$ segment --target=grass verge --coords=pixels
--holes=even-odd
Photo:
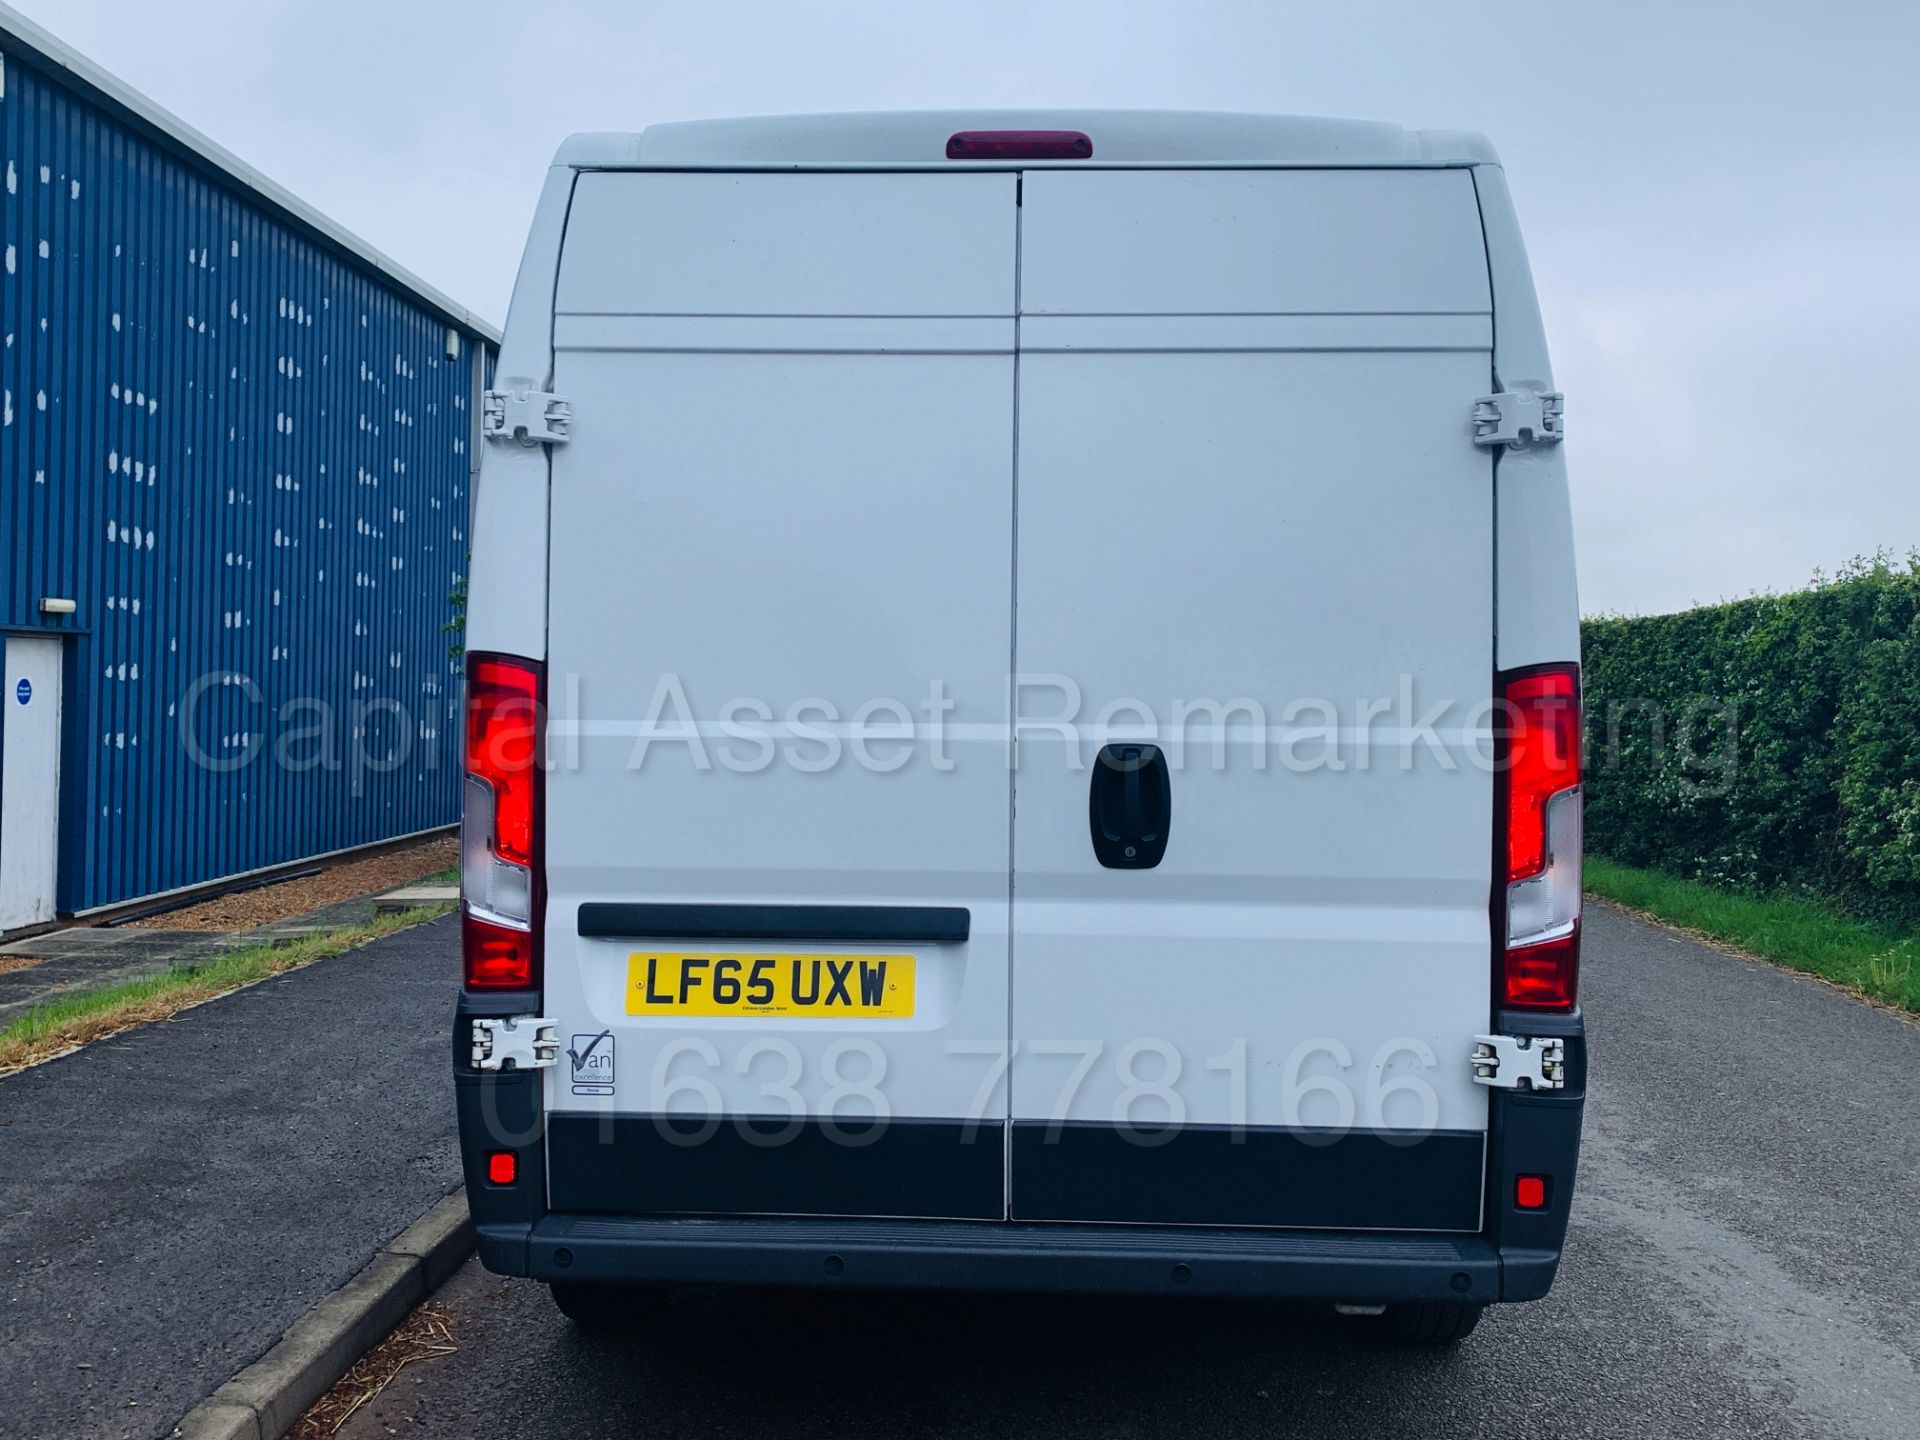
[[[1910,1012],[1920,1012],[1920,938],[1855,921],[1815,901],[1803,898],[1750,896],[1589,855],[1585,862],[1586,890],[1596,896],[1762,958],[1821,977],[1865,997]]]
[[[0,1075],[4,1075],[141,1024],[171,1016],[181,1010],[447,913],[447,906],[429,906],[306,937],[283,945],[260,945],[214,955],[202,961],[175,965],[152,976],[67,995],[35,1006],[0,1030]]]

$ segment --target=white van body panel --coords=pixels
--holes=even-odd
[[[1026,177],[1022,245],[1021,335],[1016,665],[1041,697],[1021,714],[1059,713],[1036,676],[1059,675],[1079,698],[1076,726],[1023,725],[1015,790],[1013,1118],[1117,1122],[1138,1079],[1165,1079],[1178,1099],[1141,1100],[1137,1118],[1205,1124],[1485,1127],[1485,1094],[1458,1060],[1487,1020],[1491,777],[1483,763],[1493,656],[1490,458],[1464,440],[1461,398],[1490,384],[1489,298],[1471,178],[1464,172],[1053,172]],[[1170,838],[1164,861],[1151,870],[1104,869],[1088,847],[1088,767],[1100,743],[1128,739],[1160,743],[1172,766]],[[1117,1064],[1116,1051],[1143,1043],[1181,1058],[1177,1080],[1156,1058]],[[1425,712],[1448,699],[1431,744],[1410,732]],[[1108,1056],[1068,1086],[1087,1040]],[[1333,747],[1313,736],[1331,717],[1343,727]],[[1391,702],[1392,713],[1361,717],[1362,699]]]
[[[556,315],[632,315],[878,317],[1000,316],[1013,314],[1013,177],[1002,174],[817,175],[812,176],[663,174],[640,180],[631,175],[596,173],[582,176],[575,193],[567,250],[554,303]]]
[[[546,652],[548,573],[547,525],[549,458],[545,448],[487,442],[475,484],[465,620],[467,648],[542,660]],[[552,166],[543,185],[509,307],[508,319],[495,364],[494,389],[544,390],[550,384],[554,319],[552,298],[575,174],[571,166]]]
[[[1507,670],[1579,659],[1579,612],[1570,494],[1563,444],[1504,453],[1497,461],[1496,488],[1499,536],[1497,644],[1500,667]],[[1503,169],[1489,163],[1473,170],[1482,218],[1496,317],[1494,365],[1499,388],[1555,390],[1543,322],[1527,255]]]
[[[1497,157],[1483,136],[1458,130],[1409,131],[1391,122],[1233,112],[1118,110],[999,109],[829,113],[725,118],[655,124],[638,133],[588,133],[571,136],[561,147],[556,162],[582,169],[650,167],[832,168],[956,168],[941,159],[948,136],[963,130],[1071,129],[1092,134],[1096,165],[1391,167],[1493,164]],[[1024,170],[1046,167],[1047,161],[1017,163]]]
[[[885,1104],[891,1117],[1005,1115],[1003,1092],[980,1093],[986,1064],[950,1061],[945,1046],[1005,1035],[1009,826],[1004,697],[1011,628],[1014,176],[588,175],[581,177],[559,279],[554,382],[589,423],[554,458],[549,730],[556,759],[547,781],[547,1008],[580,1034],[611,1030],[619,1060],[611,1093],[575,1095],[564,1068],[549,1072],[549,1111],[764,1114],[832,1112],[835,1079],[864,1080],[881,1043]],[[626,1014],[627,957],[650,938],[582,939],[575,924],[581,901],[959,905],[972,912],[966,943],[916,949],[918,1009],[909,1021],[723,1018],[700,1022]],[[934,681],[947,694],[948,770],[909,750]],[[771,943],[729,953],[886,951],[900,947]]]
[[[1079,722],[1068,739],[1045,724],[1023,726],[1015,786],[1015,1039],[1093,1038],[1117,1047],[1146,1035],[1170,1041],[1192,1067],[1248,1042],[1260,1067],[1237,1115],[1228,1086],[1194,1073],[1183,1087],[1193,1123],[1332,1124],[1341,1109],[1326,1093],[1301,1106],[1282,1094],[1294,1055],[1320,1069],[1423,1072],[1439,1103],[1424,1121],[1450,1129],[1481,1129],[1485,1097],[1459,1059],[1486,1021],[1492,777],[1466,759],[1483,735],[1492,656],[1488,460],[1431,443],[1458,419],[1454,396],[1486,375],[1487,353],[1273,352],[1240,355],[1188,352],[1022,356],[1017,666],[1038,697],[1029,714],[1058,713],[1040,677],[1059,674],[1077,689]],[[1171,834],[1164,862],[1144,873],[1102,868],[1089,850],[1086,813],[1090,759],[1100,744],[1132,738],[1160,743],[1173,764]],[[1101,1065],[1061,1104],[1067,1060],[1040,1061],[1030,1048],[1016,1059],[1015,1115],[1111,1120],[1125,1079],[1116,1065]],[[1327,447],[1321,437],[1366,430],[1381,392],[1393,393],[1404,439]],[[1434,590],[1421,559],[1438,546],[1483,580]],[[1433,733],[1445,762],[1411,731],[1430,706],[1458,696]],[[1361,700],[1391,702],[1394,711],[1361,721]],[[1168,484],[1200,460],[1206,484]],[[1364,546],[1352,530],[1356,505],[1370,517]],[[1335,715],[1342,731],[1330,745],[1318,732]],[[1089,429],[1081,420],[1096,405],[1108,419]]]
[[[1487,269],[1470,175],[1461,171],[1320,170],[1280,173],[1268,170],[1119,172],[1051,170],[1028,176],[1022,209],[1021,309],[1024,315],[1180,315],[1184,316],[1488,314]]]

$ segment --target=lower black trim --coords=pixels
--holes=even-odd
[[[1438,1131],[1416,1138],[1393,1132],[1187,1126],[1175,1131],[1129,1130],[1107,1124],[1015,1122],[1012,1143],[1012,1218],[1017,1221],[1050,1220],[1349,1229],[1472,1232],[1480,1229],[1485,1147],[1480,1132]]]
[[[550,1209],[605,1214],[713,1214],[903,1216],[1000,1219],[1004,1208],[1004,1126],[949,1120],[798,1120],[782,1116],[689,1117],[556,1114],[547,1119]]]
[[[578,907],[577,934],[587,938],[837,942],[893,944],[957,944],[969,939],[971,911],[962,907],[837,905],[629,903],[587,902]]]
[[[1396,1236],[890,1220],[619,1218],[552,1213],[537,1224],[527,1242],[525,1273],[546,1281],[970,1290],[1242,1296],[1378,1303],[1417,1300],[1488,1302],[1500,1298],[1501,1260],[1482,1237]]]

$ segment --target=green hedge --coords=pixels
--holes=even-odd
[[[1920,922],[1920,555],[1860,562],[1800,593],[1747,599],[1666,616],[1589,619],[1583,625],[1589,780],[1587,835],[1590,850],[1629,863],[1753,891],[1804,890],[1831,896],[1862,916],[1908,925]]]

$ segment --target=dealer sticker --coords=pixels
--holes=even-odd
[[[572,1034],[567,1054],[570,1066],[571,1091],[575,1095],[591,1095],[612,1096],[615,1090],[615,1042],[610,1029],[594,1034]]]

